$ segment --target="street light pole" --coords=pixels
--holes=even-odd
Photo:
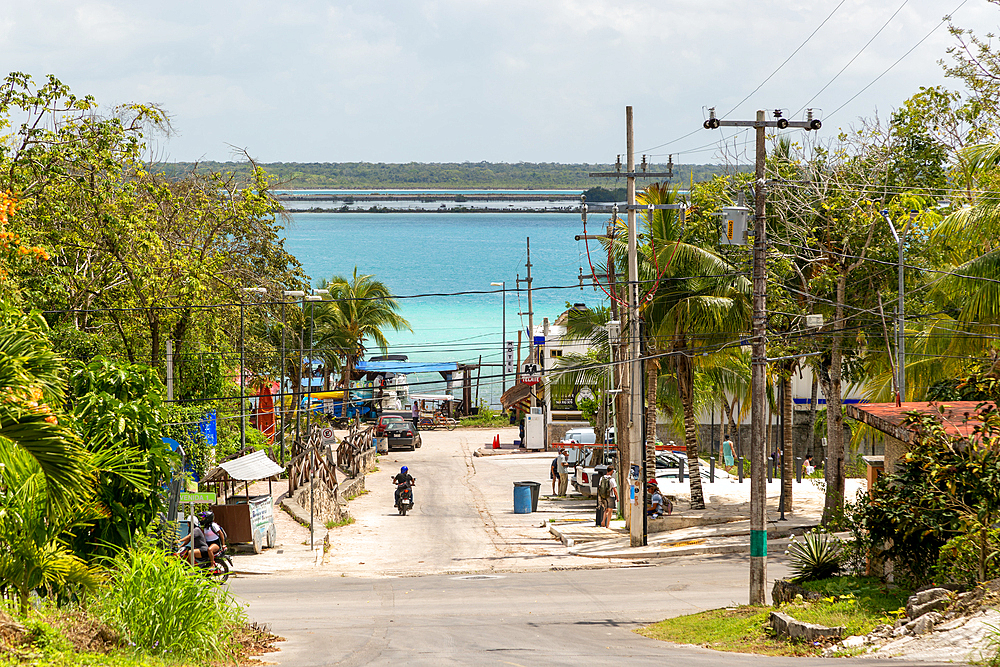
[[[501,394],[503,394],[506,388],[506,365],[505,360],[506,344],[505,323],[506,325],[505,304],[505,298],[506,294],[505,281],[499,282],[491,282],[491,286],[502,286],[502,333],[501,352],[502,374],[502,379]]]
[[[245,422],[246,410],[245,362],[245,301],[241,294],[240,303],[240,386],[241,390],[240,401],[240,436],[241,454],[246,447],[246,426]],[[266,293],[266,288],[247,288],[245,287],[240,290],[244,292],[262,294]]]
[[[286,302],[283,298],[282,303],[282,328],[281,351],[281,383],[280,392],[281,436],[280,443],[281,463],[284,467],[285,447],[285,440],[286,414],[284,403],[284,399],[286,360]],[[282,293],[283,297],[301,297],[304,296],[304,291],[298,290],[284,290]]]
[[[311,401],[312,379],[312,354],[314,323],[314,306],[310,305],[310,333],[308,363],[309,373],[309,391],[307,395],[306,428],[306,438],[310,438],[310,426],[312,407]],[[314,550],[314,511],[315,463],[314,448],[310,448],[310,520],[310,548]],[[323,296],[315,295],[304,296],[304,301],[321,301]]]
[[[882,210],[881,214],[888,225],[898,248],[898,266],[897,270],[898,288],[897,321],[896,329],[897,351],[897,388],[898,392],[897,403],[906,401],[905,386],[905,348],[904,285],[904,242],[908,224],[902,230],[903,236],[898,233],[888,214],[889,210]],[[911,212],[911,220],[915,213]]]

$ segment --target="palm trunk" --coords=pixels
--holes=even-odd
[[[700,471],[696,421],[694,411],[693,371],[690,358],[685,354],[686,348],[682,343],[676,350],[680,353],[676,356],[678,387],[683,406],[685,429],[685,438],[686,450],[689,472],[689,483],[691,503],[691,509],[705,509],[705,504]]]
[[[655,444],[657,439],[656,427],[657,421],[656,412],[656,402],[658,375],[658,362],[654,359],[649,359],[646,363],[647,380],[646,407],[646,449],[645,453],[646,465],[646,479],[644,483],[655,478],[656,460]]]
[[[793,417],[791,387],[791,378],[782,374],[781,378],[783,399],[781,407],[782,415],[782,434],[784,445],[782,455],[782,491],[784,495],[784,512],[792,512],[792,497],[793,489],[792,482],[795,468],[794,449],[792,435],[792,423]]]

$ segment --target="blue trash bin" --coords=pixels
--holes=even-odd
[[[514,514],[526,514],[532,512],[532,507],[531,488],[528,483],[520,482],[515,482],[513,496]]]

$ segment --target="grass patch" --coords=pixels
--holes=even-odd
[[[367,494],[371,492],[367,489],[364,489],[358,493],[349,495],[346,500],[349,501],[356,499],[356,498]]]
[[[339,520],[332,520],[328,521],[324,524],[325,528],[330,529],[348,525],[355,523],[355,518],[351,516],[347,516]]]
[[[789,656],[820,656],[824,647],[772,637],[766,624],[773,607],[740,606],[673,618],[636,630],[642,636],[676,643],[696,645],[720,651]],[[846,626],[846,636],[866,634],[882,623],[892,623],[899,608],[904,605],[909,592],[901,589],[890,590],[875,578],[859,577],[836,577],[804,584],[806,588],[825,594],[824,599],[817,602],[784,604],[780,610],[799,620],[829,626]]]

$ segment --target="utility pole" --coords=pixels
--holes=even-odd
[[[721,126],[740,127],[754,127],[756,132],[754,245],[753,252],[751,362],[751,459],[750,556],[749,604],[754,605],[766,605],[766,567],[767,549],[765,517],[766,487],[766,378],[767,355],[766,344],[766,256],[765,194],[766,127],[782,129],[794,127],[810,130],[818,130],[822,123],[813,117],[810,109],[806,121],[791,121],[781,117],[781,111],[775,111],[775,120],[767,122],[764,110],[758,110],[754,121],[729,121],[717,119],[712,107],[709,119],[704,122],[704,129],[715,129]]]
[[[526,237],[527,266],[527,275],[525,279],[516,278],[518,285],[522,282],[527,283],[527,299],[528,309],[527,313],[518,313],[521,315],[528,314],[528,330],[529,344],[528,359],[527,363],[532,364],[537,363],[535,356],[533,321],[532,292],[532,285],[531,270],[532,264],[530,260],[530,237]],[[535,392],[531,391],[530,408],[537,407],[537,398]]]
[[[167,391],[167,397],[168,401],[174,401],[174,361],[173,340],[168,338],[166,341],[166,369]]]
[[[632,106],[626,106],[626,173],[620,172],[620,158],[615,172],[605,173],[590,173],[590,177],[617,178],[625,177],[627,182],[628,270],[627,297],[628,309],[628,371],[622,373],[622,392],[629,396],[628,444],[629,460],[627,466],[624,461],[619,461],[618,466],[621,471],[622,491],[626,491],[624,482],[629,482],[631,489],[624,497],[633,500],[629,514],[630,545],[634,547],[643,545],[643,527],[642,514],[646,508],[636,503],[641,503],[644,486],[639,474],[630,474],[634,470],[640,470],[643,458],[642,421],[644,417],[642,389],[643,366],[640,357],[640,331],[638,317],[639,284],[638,277],[635,181],[637,177],[656,178],[672,178],[672,171],[662,173],[646,172],[645,157],[643,157],[643,172],[636,173],[635,166],[633,120]],[[616,443],[621,443],[623,435],[616,427]]]

